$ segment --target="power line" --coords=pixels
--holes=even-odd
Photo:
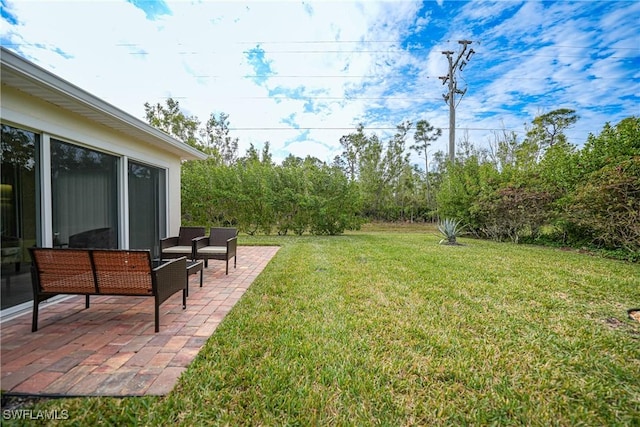
[[[372,54],[381,53],[388,54],[431,51],[434,47],[406,47],[406,48],[391,50],[263,50],[264,53],[269,55],[286,54],[309,54],[313,55],[318,54],[343,54],[347,55],[362,54]],[[557,46],[547,45],[540,48],[549,47],[567,49],[565,48],[586,49],[597,50],[605,55],[597,60],[622,59],[628,59],[628,56],[606,55],[607,52],[612,50],[627,51],[640,51],[640,48],[626,47],[609,47],[603,48],[597,47],[575,46]],[[580,55],[528,53],[523,52],[517,53],[509,51],[504,50],[493,52],[508,55],[512,58],[522,57],[543,58],[586,58],[597,54],[598,52],[591,55]],[[222,55],[232,51],[179,51],[174,53],[181,56],[190,55]],[[3,43],[3,46],[9,47],[34,46],[32,43]],[[144,48],[142,45],[135,43],[118,43],[114,46],[123,47],[135,47]],[[128,55],[137,56],[142,56],[151,55],[151,53],[146,51],[139,51],[135,52],[127,52]],[[383,42],[377,41],[371,43],[392,43],[401,44],[398,42]],[[311,42],[291,42],[294,43],[313,43]],[[330,43],[328,41],[317,43]]]
[[[229,131],[290,131],[313,130],[349,130],[356,131],[358,126],[339,126],[337,127],[229,127]],[[482,131],[512,131],[518,133],[523,132],[517,130],[501,128],[490,128],[468,127],[458,127],[457,130]],[[377,126],[375,127],[364,127],[363,130],[392,130],[396,131],[399,129],[395,126]],[[448,127],[442,127],[441,130],[448,130]]]
[[[365,54],[374,53],[399,53],[429,51],[438,48],[434,47],[416,47],[408,46],[403,48],[392,50],[363,50],[359,49],[349,50],[262,50],[266,54],[354,54],[361,53]],[[582,46],[548,45],[544,45],[537,48],[588,49],[602,51],[640,51],[640,48],[630,47],[604,47]],[[559,55],[521,52],[517,53],[505,50],[493,51],[497,54],[507,54],[511,57],[535,57],[558,58],[585,58],[585,55],[571,55],[563,54]],[[174,53],[180,55],[214,55],[227,53],[232,51],[222,51],[213,50],[209,51],[179,51]],[[144,48],[143,45],[136,43],[117,43],[113,46],[122,47],[131,47]],[[3,43],[3,46],[8,47],[35,46],[31,43]],[[136,52],[128,52],[129,55],[150,55],[150,52],[142,51]],[[600,59],[623,59],[628,58],[627,56],[608,56]],[[316,42],[289,42],[293,44],[331,43],[330,41]],[[390,42],[377,41],[367,42],[370,43],[387,43],[402,44],[398,41]],[[261,43],[257,42],[256,44],[270,44],[273,42],[267,42]],[[237,44],[245,44],[250,42],[237,42]],[[487,54],[479,53],[482,56]],[[342,42],[345,43],[354,43],[352,42]],[[288,42],[279,42],[283,44]],[[177,46],[181,46],[180,42]]]
[[[394,74],[390,77],[399,77],[403,75],[397,73],[387,73],[385,74],[359,75],[313,75],[295,74],[289,75],[273,74],[217,75],[193,75],[194,78],[221,79],[256,78],[260,79],[275,78],[303,79],[308,78],[319,79],[323,78],[334,79],[346,78],[344,79],[359,78],[364,79],[368,78],[373,79],[379,79],[388,78],[390,74]],[[584,81],[588,83],[599,80],[618,80],[621,78],[613,77],[588,76],[583,78],[568,78],[556,79],[550,76],[533,77],[521,76],[508,77],[506,76],[500,76],[500,80],[553,80],[557,82],[572,81]],[[494,78],[492,76],[474,75],[478,80]],[[441,78],[438,76],[420,76],[420,78],[427,79],[432,79]],[[640,80],[640,78],[634,77],[630,77],[631,80]]]
[[[229,131],[293,131],[316,130],[351,130],[355,131],[358,126],[352,126],[348,127],[229,127]],[[369,127],[364,130],[397,130],[397,127]]]
[[[274,44],[278,45],[285,44],[346,44],[350,43],[361,44],[395,44],[402,45],[402,40],[390,40],[386,41],[382,40],[321,40],[313,41],[309,40],[287,41],[266,41],[239,41],[234,44],[243,44],[266,45]],[[579,45],[554,45],[546,44],[539,47],[548,47],[576,49],[603,49],[599,47]],[[640,47],[608,47],[605,49],[618,50],[633,50],[640,51]],[[430,48],[410,48],[408,49],[421,50],[427,50]],[[504,53],[509,51],[503,50],[496,50],[495,53]],[[442,44],[433,42],[432,46],[436,47]],[[453,43],[453,40],[447,40],[443,43]],[[475,42],[480,45],[484,43],[480,41]]]
[[[273,95],[275,96],[263,96],[241,97],[228,97],[232,99],[249,100],[291,100],[295,101],[318,100],[341,100],[345,101],[356,100],[410,100],[417,101],[440,100],[440,97],[410,97],[388,96],[370,97],[348,96],[335,97],[325,96],[303,96],[300,98],[293,98],[285,96]],[[177,97],[171,97],[175,99]]]
[[[433,50],[433,48],[404,48],[406,49],[386,50],[279,50],[275,51],[271,50],[263,50],[262,52],[267,55],[288,54],[343,54],[347,55],[362,54],[374,54],[378,53],[387,54],[393,54],[413,52],[424,52]],[[521,57],[544,58],[586,58],[596,54],[589,55],[545,54],[520,52],[522,53],[515,53],[507,51],[502,52],[513,58]],[[232,52],[230,51],[177,51],[176,55],[219,55]],[[629,56],[622,56],[608,55],[598,59],[600,60],[617,59],[625,59]],[[128,52],[129,55],[150,55],[151,52],[141,51],[139,52]],[[600,51],[605,50],[601,48],[596,48]],[[248,51],[244,51],[241,53],[248,53]],[[630,51],[634,48],[628,48]],[[614,48],[606,48],[609,49],[616,49]],[[605,54],[608,52],[601,52]],[[634,49],[639,51],[640,49]]]
[[[279,41],[275,41],[257,40],[255,41],[237,41],[233,43],[238,44],[260,44],[258,45],[267,44],[336,44],[357,43],[359,44],[368,43],[366,44],[373,43],[387,44],[396,43],[394,44],[401,43],[397,40],[301,40]]]
[[[309,130],[320,131],[333,131],[337,130],[342,131],[356,131],[358,126],[352,126],[348,127],[342,126],[338,127],[230,127],[229,131],[249,132],[286,131],[305,131]],[[500,132],[506,131],[521,135],[525,135],[526,131],[521,129],[501,128],[460,127],[456,127],[455,130],[466,131]],[[380,126],[374,127],[364,127],[363,131],[397,131],[397,127],[393,126],[384,127]],[[593,130],[571,129],[578,132],[596,134],[602,131],[602,129],[595,131]],[[566,138],[571,141],[577,141],[577,138]],[[442,130],[449,130],[449,127],[441,127]]]
[[[372,53],[379,53],[413,51],[425,51],[442,48],[442,44],[434,43],[429,47],[417,46],[406,46],[393,51],[385,50],[360,50],[360,49],[348,50],[264,50],[265,53],[355,53],[359,52]],[[364,41],[357,40],[351,41],[338,41],[326,40],[324,41],[242,41],[232,42],[231,44],[243,45],[250,44],[254,45],[287,44],[297,45],[302,44],[346,44],[350,43],[365,44],[391,44],[402,45],[403,41],[399,40],[387,41],[378,40]],[[542,44],[534,48],[538,49],[547,48],[572,49],[579,49],[617,51],[640,51],[640,47],[614,46],[607,46],[603,47],[597,46],[567,45],[560,45]],[[35,47],[44,47],[40,44],[22,42],[3,42],[2,45],[6,47],[22,47],[26,46]],[[123,47],[144,48],[145,45],[138,43],[112,43],[116,47]],[[225,51],[210,50],[205,51],[183,51],[177,53],[190,53],[195,54],[220,53]],[[501,49],[491,51],[496,54],[505,54],[514,55],[513,51]],[[177,43],[173,46],[188,46],[188,44],[182,43]],[[131,54],[146,54],[146,52],[131,52]],[[526,53],[521,53],[517,55],[530,56]],[[540,54],[533,53],[532,56],[536,56]],[[163,46],[166,50],[167,43]]]

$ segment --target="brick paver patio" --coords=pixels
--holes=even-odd
[[[256,247],[240,246],[238,250],[237,268],[230,267],[229,275],[224,275],[224,262],[209,261],[209,268],[204,269],[204,286],[199,288],[199,274],[189,276],[189,294],[186,311],[182,309],[182,293],[176,293],[160,307],[160,333],[154,333],[153,298],[93,296],[90,309],[84,309],[84,296],[74,296],[64,301],[53,303],[41,303],[38,332],[31,333],[31,311],[1,324],[1,364],[0,386],[2,390],[11,394],[70,396],[124,396],[165,395],[172,390],[177,380],[222,320],[276,253],[278,247]]]

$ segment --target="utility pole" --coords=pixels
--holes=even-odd
[[[472,48],[467,52],[467,46],[473,42],[465,39],[457,42],[463,46],[455,61],[453,59],[454,51],[442,51],[442,54],[446,55],[449,63],[448,75],[439,77],[443,81],[443,85],[448,82],[448,93],[443,95],[444,100],[449,106],[450,113],[449,122],[449,159],[453,162],[455,158],[455,110],[456,106],[455,101],[456,93],[462,97],[466,93],[467,87],[463,90],[458,89],[455,73],[459,68],[461,72],[475,52]],[[462,59],[465,54],[466,52],[466,57]]]

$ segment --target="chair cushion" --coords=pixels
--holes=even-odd
[[[178,254],[189,254],[189,256],[192,252],[192,247],[190,246],[172,246],[174,247],[169,247],[162,250],[163,253]]]
[[[198,254],[207,255],[211,255],[224,254],[228,251],[227,250],[226,246],[205,246],[205,247],[198,249]]]

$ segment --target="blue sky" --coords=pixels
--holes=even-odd
[[[575,109],[581,120],[567,133],[572,144],[583,145],[589,133],[598,133],[606,121],[613,123],[640,112],[640,1],[507,1],[477,2],[440,0],[431,2],[261,1],[248,2],[115,0],[89,1],[2,0],[1,44],[50,71],[141,119],[145,102],[163,102],[168,96],[178,100],[183,110],[205,122],[211,113],[229,113],[233,136],[238,136],[242,155],[251,142],[259,148],[268,140],[276,161],[291,153],[303,157],[310,154],[328,162],[340,153],[339,139],[363,122],[366,131],[387,138],[401,122],[425,119],[444,131],[431,150],[448,150],[449,109],[442,96],[447,90],[438,77],[446,74],[448,61],[442,51],[460,52],[459,40],[470,40],[474,53],[463,70],[457,72],[458,88],[468,90],[456,108],[456,139],[467,138],[477,146],[486,146],[503,128],[524,135],[526,125],[538,114],[561,108]]]

